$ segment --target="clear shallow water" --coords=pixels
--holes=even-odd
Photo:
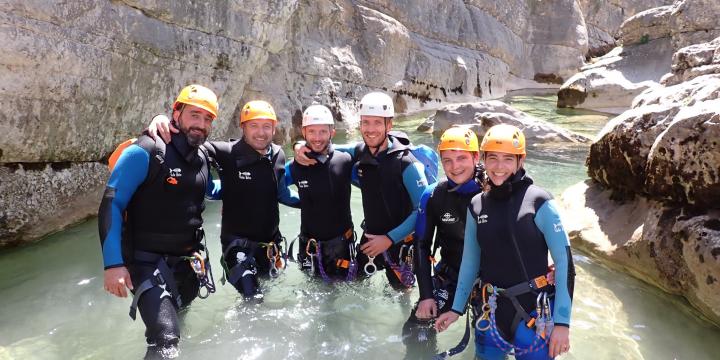
[[[292,264],[279,279],[265,282],[267,293],[262,305],[245,305],[230,286],[220,286],[217,293],[205,300],[198,299],[183,316],[181,358],[258,359],[401,359],[407,354],[400,337],[400,329],[417,297],[417,290],[399,293],[387,288],[383,276],[376,276],[361,283],[331,287],[316,281],[310,281]],[[0,253],[0,359],[124,359],[141,358],[145,351],[142,321],[132,322],[127,315],[130,299],[117,299],[102,290],[102,272],[96,219],[48,237],[39,244]],[[609,270],[580,254],[575,254],[578,270],[571,336],[572,350],[566,359],[715,359],[715,346],[720,340],[720,330],[697,319],[695,313],[680,299],[668,296],[628,276]],[[562,189],[585,178],[584,160],[587,148],[570,148],[530,154],[529,171],[539,184],[557,195]],[[559,114],[546,105],[554,102],[554,97],[534,97],[522,101],[531,106],[535,101],[539,110],[548,109],[533,116],[561,119],[571,130],[586,127],[596,132],[603,124],[586,125],[583,117],[566,119],[574,113]],[[219,270],[219,203],[209,203],[205,215],[212,264]],[[296,235],[300,223],[297,210],[282,207],[281,230],[290,239]],[[437,338],[442,349],[455,345],[465,331],[461,323]],[[412,132],[421,121],[416,115],[397,125],[412,134],[416,141],[432,144],[432,136]],[[352,198],[355,222],[359,224],[362,217],[359,191],[354,190]],[[466,351],[453,359],[473,359],[472,343]]]

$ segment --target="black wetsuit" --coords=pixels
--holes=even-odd
[[[551,195],[534,184],[522,168],[500,186],[492,186],[490,191],[479,194],[472,199],[467,216],[475,221],[466,221],[463,257],[452,311],[462,315],[480,268],[482,282],[504,289],[521,288],[515,291],[516,295],[498,295],[496,313],[497,329],[504,339],[517,344],[526,344],[533,339],[535,331],[532,327],[531,314],[536,307],[539,293],[546,292],[554,295],[552,317],[555,326],[569,326],[575,273],[569,242]],[[476,330],[476,356],[483,356],[487,353],[501,351],[487,331]],[[548,270],[548,251],[555,262],[555,286],[542,283],[538,288],[532,288],[531,284],[539,284],[534,279],[545,276]],[[547,358],[547,346],[536,352],[527,354],[527,358]]]
[[[137,295],[137,306],[145,324],[147,341],[151,346],[148,350],[148,354],[176,345],[180,337],[176,310],[187,305],[198,295],[199,282],[188,261],[183,258],[201,249],[204,197],[209,179],[207,160],[198,149],[189,145],[184,134],[173,134],[171,144],[162,146],[164,153],[162,165],[157,158],[159,145],[147,136],[141,136],[136,143],[124,150],[111,174],[99,211],[99,227],[105,268],[127,266]],[[162,286],[152,283],[153,279],[160,278],[155,273],[157,269],[166,283]]]
[[[482,170],[477,170],[478,176],[460,185],[446,179],[428,187],[422,197],[416,225],[415,254],[415,268],[421,301],[428,299],[435,299],[439,314],[450,310],[452,306],[462,255],[467,208],[472,198],[482,190]],[[420,320],[415,315],[418,304],[416,304],[403,328],[405,344],[422,343],[430,339],[426,346],[434,351],[435,345],[435,333],[430,320]],[[440,249],[440,262],[434,265],[436,250]]]
[[[275,144],[270,145],[267,154],[262,155],[241,139],[228,142],[211,142],[205,146],[217,163],[220,180],[208,194],[211,199],[223,199],[221,237],[224,260],[231,283],[246,296],[251,296],[260,291],[255,276],[242,280],[242,274],[247,271],[267,274],[272,266],[267,254],[269,246],[281,251],[280,243],[282,239],[279,229],[279,201],[292,206],[297,206],[297,197],[290,194],[285,184],[285,156],[283,150]],[[238,252],[243,252],[239,256],[246,259],[240,268],[238,264]]]
[[[427,186],[427,182],[423,170],[416,168],[417,162],[409,153],[408,147],[392,136],[388,136],[388,148],[374,156],[364,144],[359,144],[354,151],[354,157],[357,161],[354,177],[361,188],[364,216],[363,234],[359,246],[363,245],[367,240],[365,233],[376,235],[387,235],[394,243],[386,252],[390,260],[396,264],[400,262],[402,247],[411,241],[411,235],[414,229],[417,210],[421,195]],[[392,286],[400,288],[406,287],[400,279],[401,275],[387,264],[383,256],[378,256],[373,260],[378,269],[385,269],[387,278]],[[363,269],[370,259],[359,250],[357,254],[359,268]]]
[[[346,276],[351,259],[351,251],[350,246],[354,246],[354,233],[350,207],[351,177],[353,162],[351,155],[347,153],[335,151],[331,144],[327,154],[314,156],[319,163],[312,166],[303,166],[291,160],[286,166],[286,183],[296,185],[299,193],[301,214],[301,233],[299,239],[298,260],[303,269],[315,269],[316,275],[321,275],[317,257],[314,258],[315,264],[310,263],[311,259],[306,253],[306,249],[312,254],[317,254],[317,249],[313,246],[307,247],[308,239],[315,239],[321,247],[322,269],[330,277]]]

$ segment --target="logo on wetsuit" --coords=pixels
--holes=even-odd
[[[169,176],[177,178],[178,177],[182,177],[182,169],[180,168],[169,169]]]
[[[244,180],[250,180],[252,179],[251,174],[251,172],[246,172],[248,171],[242,172],[244,171],[239,171],[238,174],[239,179]]]
[[[301,188],[309,188],[309,181],[305,180],[301,180],[299,181],[298,182],[298,187]]]
[[[483,215],[478,216],[477,221],[478,224],[483,224],[488,222],[488,216],[487,214],[483,214]]]
[[[442,216],[441,221],[444,223],[449,224],[453,224],[458,222],[458,218],[450,213],[448,212],[447,212]]]

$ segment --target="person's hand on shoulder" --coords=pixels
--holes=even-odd
[[[179,133],[179,129],[178,129],[172,124],[167,116],[163,114],[159,114],[154,117],[151,122],[147,129],[148,134],[154,139],[159,135],[165,143],[171,143],[171,133]]]

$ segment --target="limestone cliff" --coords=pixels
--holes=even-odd
[[[510,89],[533,87],[556,87],[579,69],[588,50],[588,21],[601,30],[613,28],[604,2],[565,0],[546,1],[432,0],[333,0],[238,1],[82,0],[63,2],[40,0],[0,0],[0,37],[3,41],[0,59],[0,167],[0,186],[13,192],[0,194],[0,245],[37,238],[40,221],[52,219],[54,230],[92,213],[96,203],[73,200],[100,192],[107,173],[102,166],[81,165],[102,161],[117,143],[137,133],[154,113],[167,111],[180,88],[192,81],[208,85],[220,95],[221,113],[212,130],[216,139],[239,134],[236,121],[239,105],[252,98],[272,101],[282,121],[276,141],[287,140],[302,108],[314,101],[331,106],[342,127],[352,128],[357,120],[354,115],[357,98],[367,91],[382,89],[394,94],[397,110],[438,107],[450,102],[479,101],[502,96]],[[30,195],[17,191],[24,188],[39,198],[52,198],[55,190],[67,194],[63,218],[53,217],[51,202],[33,205],[20,199]],[[62,177],[76,180],[73,190],[63,187]],[[40,185],[37,179],[46,177],[60,189]],[[582,13],[591,6],[591,15]]]
[[[598,59],[594,59],[563,84],[558,93],[558,106],[591,109],[619,114],[628,109],[634,98],[645,90],[659,86],[661,77],[670,71],[673,53],[686,46],[712,40],[720,35],[720,23],[716,20],[720,10],[720,2],[713,0],[682,0],[672,4],[642,11],[627,19],[623,22],[618,32],[619,46]]]
[[[710,42],[683,47],[673,55],[672,72],[664,76],[657,87],[647,90],[634,99],[632,108],[610,121],[600,133],[597,140],[591,147],[587,162],[591,182],[573,187],[563,194],[567,229],[574,245],[598,256],[612,266],[619,267],[669,292],[683,296],[709,319],[720,325],[720,192],[720,37]]]

